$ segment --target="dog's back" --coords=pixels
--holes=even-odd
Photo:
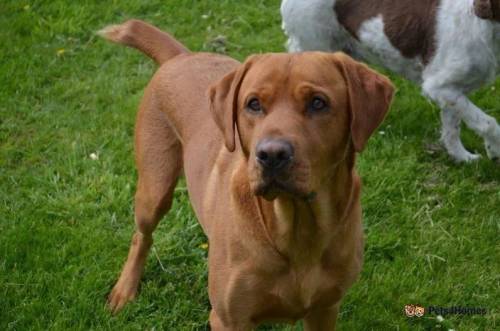
[[[139,110],[135,133],[136,139],[136,157],[139,168],[149,166],[153,161],[141,161],[141,145],[156,145],[167,131],[169,137],[165,140],[163,149],[167,150],[172,145],[180,144],[182,151],[182,159],[189,159],[191,162],[183,162],[183,168],[187,178],[196,178],[196,185],[190,188],[190,197],[196,208],[202,204],[198,202],[206,192],[200,189],[204,187],[217,157],[224,145],[221,135],[213,133],[218,131],[216,123],[210,118],[208,88],[241,63],[226,56],[207,53],[192,53],[183,45],[167,33],[145,22],[138,20],[130,20],[122,24],[108,26],[97,33],[103,37],[113,42],[135,48],[154,60],[160,67],[146,88]],[[157,153],[167,153],[161,149]],[[145,144],[144,140],[152,141]],[[192,186],[189,180],[187,186]]]
[[[284,0],[281,8],[283,19],[283,27],[289,37],[288,46],[290,51],[318,50],[335,51],[343,51],[358,59],[384,66],[414,81],[419,81],[424,65],[428,63],[432,57],[435,45],[432,41],[435,33],[435,23],[431,20],[440,0],[426,0],[418,1],[406,0],[374,1],[352,0],[314,0],[306,2],[298,0]]]
[[[358,59],[385,67],[421,85],[423,94],[437,104],[443,111],[441,115],[443,126],[441,139],[451,157],[458,162],[476,161],[480,156],[467,151],[460,140],[460,123],[463,119],[468,127],[484,138],[487,155],[494,160],[500,158],[500,129],[495,118],[485,114],[467,98],[466,94],[492,81],[498,72],[500,41],[500,7],[497,0],[309,0],[283,0],[281,8],[283,27],[289,38],[288,49],[293,52],[313,50],[343,51]]]

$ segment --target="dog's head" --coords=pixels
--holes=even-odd
[[[294,54],[271,54],[252,56],[243,64],[209,89],[213,117],[223,134],[227,150],[233,151],[238,140],[247,161],[250,182],[253,192],[270,200],[282,193],[307,198],[317,190],[339,162],[343,161],[348,155],[363,149],[369,137],[382,121],[389,107],[394,88],[388,79],[341,53],[306,52]]]
[[[475,15],[479,17],[479,18],[493,20],[500,22],[500,0],[474,0],[473,7],[474,5],[474,11]]]

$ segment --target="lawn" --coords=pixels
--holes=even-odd
[[[96,37],[95,31],[110,23],[118,23],[130,18],[144,19],[172,33],[192,50],[224,52],[240,60],[253,53],[283,51],[285,38],[280,30],[279,1],[250,0],[76,1],[6,1],[0,2],[0,246],[0,330],[206,330],[209,307],[207,295],[206,241],[189,204],[186,190],[181,183],[176,191],[174,205],[155,233],[155,244],[146,269],[139,298],[117,316],[111,316],[105,306],[105,298],[117,277],[126,256],[133,228],[133,198],[136,176],[133,160],[133,129],[136,110],[145,86],[155,70],[154,63],[138,52],[108,43]],[[497,330],[500,326],[500,167],[487,159],[480,139],[466,129],[462,134],[467,147],[484,155],[477,164],[455,165],[437,143],[439,135],[439,110],[421,96],[417,87],[393,76],[398,89],[395,102],[389,116],[359,159],[358,167],[364,183],[363,198],[366,244],[365,265],[361,278],[347,295],[340,311],[339,330]],[[485,316],[445,316],[442,321],[434,315],[408,319],[403,312],[404,305],[409,303],[427,306],[462,306],[487,308]],[[473,101],[500,120],[500,81],[473,94]],[[262,328],[268,330],[288,329],[275,326]]]

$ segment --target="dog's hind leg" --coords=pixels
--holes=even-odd
[[[170,208],[176,183],[182,168],[182,151],[181,144],[176,134],[169,124],[165,114],[158,109],[151,91],[147,90],[139,111],[135,135],[136,161],[138,169],[138,182],[135,200],[135,216],[136,228],[126,262],[121,274],[108,299],[109,308],[116,314],[127,302],[135,298],[139,284],[153,239],[152,234],[159,221]]]
[[[460,136],[460,129],[461,119],[458,112],[452,109],[444,108],[441,112],[442,127],[441,136],[441,142],[445,147],[448,152],[452,158],[459,162],[466,161],[464,162],[472,161],[478,159],[480,155],[470,153],[466,150],[461,141]]]
[[[479,108],[471,102],[463,92],[452,84],[446,84],[447,80],[443,79],[436,79],[436,75],[427,77],[424,81],[422,88],[425,95],[437,103],[443,111],[442,117],[443,123],[443,132],[442,139],[450,155],[457,161],[473,161],[479,158],[479,155],[469,153],[463,147],[460,141],[458,127],[460,120],[464,121],[467,126],[484,139],[486,151],[490,159],[500,159],[500,127],[495,118],[486,114]]]
[[[459,101],[458,106],[462,108],[462,119],[468,127],[474,131],[483,138],[488,157],[493,160],[500,161],[500,127],[495,118],[486,114],[479,108],[472,103],[466,96],[462,96]]]
[[[441,141],[444,145],[449,155],[457,162],[471,162],[480,158],[480,155],[471,153],[464,148],[460,138],[460,125],[463,115],[463,109],[461,108],[460,101],[463,96],[458,89],[437,87],[431,78],[423,83],[422,87],[424,95],[435,102],[441,109],[442,130],[441,137]]]

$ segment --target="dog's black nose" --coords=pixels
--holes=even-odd
[[[256,156],[257,160],[265,169],[272,170],[279,170],[285,167],[290,164],[293,158],[294,153],[294,149],[292,145],[288,142],[284,140],[278,139],[265,139],[258,143],[256,150]]]

